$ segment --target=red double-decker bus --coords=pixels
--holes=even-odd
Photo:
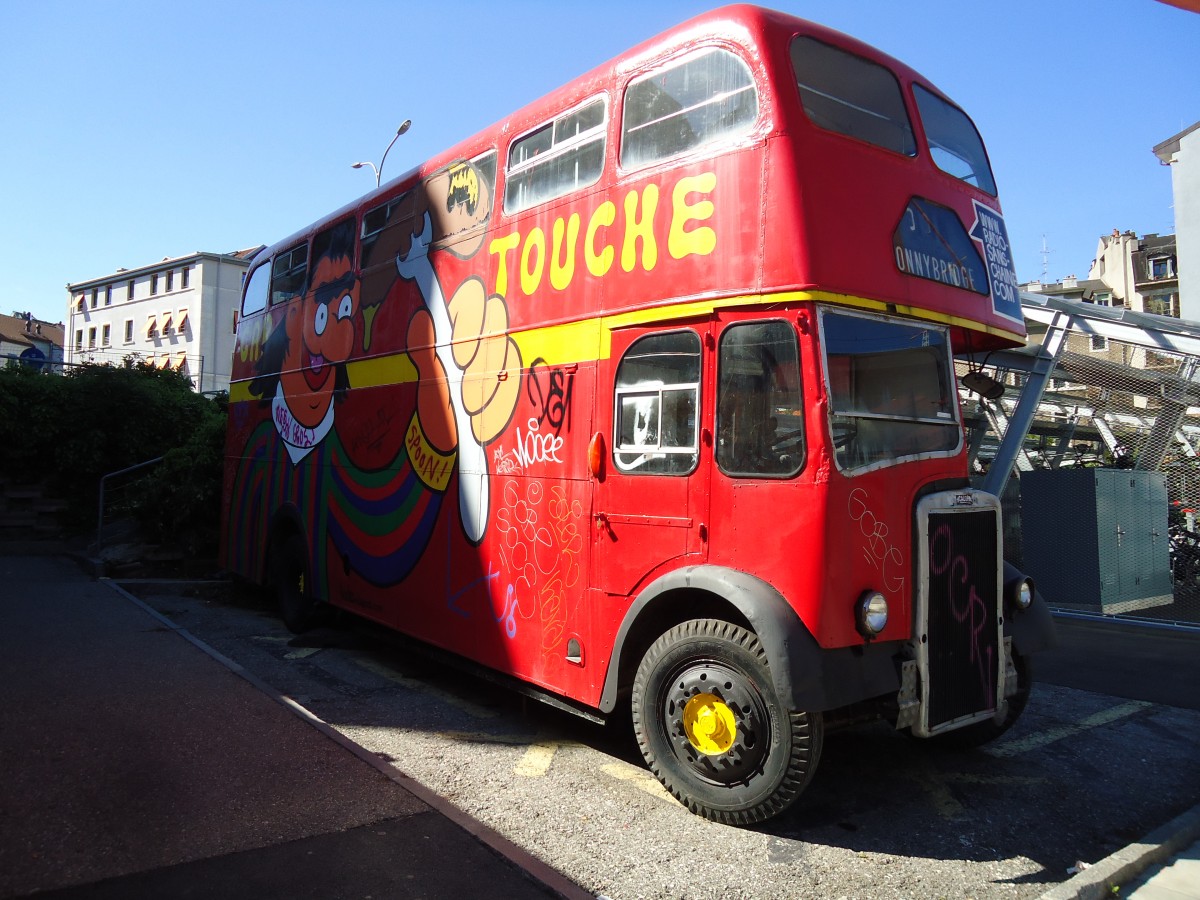
[[[247,277],[232,372],[222,558],[229,571],[274,587],[288,627],[302,630],[325,605],[340,607],[472,661],[559,705],[601,720],[628,706],[648,766],[695,813],[733,824],[756,822],[786,809],[814,775],[826,726],[869,711],[919,735],[977,743],[1001,734],[1021,713],[1031,686],[1029,656],[1051,640],[1051,619],[1027,579],[1003,565],[999,501],[970,486],[953,356],[1023,344],[1024,328],[996,186],[980,136],[966,114],[910,68],[846,36],[774,11],[734,5],[694,19],[627,52],[257,255]]]

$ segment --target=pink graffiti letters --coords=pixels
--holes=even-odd
[[[956,621],[967,625],[970,631],[970,661],[977,665],[984,694],[989,706],[994,706],[995,698],[993,676],[993,649],[992,645],[982,646],[983,632],[988,623],[988,607],[975,589],[966,557],[954,551],[953,536],[948,524],[941,524],[929,538],[929,561],[931,577],[945,577],[951,611]]]

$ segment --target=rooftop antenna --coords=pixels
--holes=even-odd
[[[1054,252],[1048,248],[1045,233],[1042,236],[1042,248],[1041,250],[1042,262],[1041,283],[1047,283],[1048,265],[1049,254]]]

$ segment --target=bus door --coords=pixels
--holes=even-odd
[[[817,544],[822,525],[812,478],[801,479],[806,449],[805,418],[798,337],[794,322],[782,319],[758,319],[741,316],[725,321],[716,341],[714,470],[710,487],[710,501],[713,509],[708,562],[750,571],[786,592],[797,569],[815,570],[813,566],[797,566],[797,557]],[[802,545],[794,539],[800,533],[807,536]]]
[[[597,391],[597,427],[606,431],[607,456],[603,478],[596,482],[593,498],[593,544],[592,587],[613,595],[627,595],[657,566],[687,554],[702,563],[707,553],[708,486],[711,434],[701,428],[702,373],[710,367],[704,347],[710,333],[707,325],[669,330],[629,329],[612,334],[613,382],[607,397],[602,389]]]

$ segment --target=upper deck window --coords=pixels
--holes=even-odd
[[[271,286],[271,304],[289,301],[303,292],[307,276],[307,245],[303,244],[286,252],[281,253],[276,256],[273,264]]]
[[[993,176],[982,141],[973,123],[961,110],[919,85],[914,85],[914,94],[933,160],[944,172],[975,186],[993,196],[997,193]]]
[[[847,135],[907,156],[916,155],[916,142],[899,83],[893,73],[883,66],[809,37],[799,36],[791,44],[791,59],[804,110],[812,123],[824,129]]]
[[[686,152],[748,130],[758,118],[757,94],[751,72],[740,58],[726,50],[712,49],[660,69],[630,84],[625,94],[620,162],[626,168],[642,166]]]
[[[606,119],[606,105],[603,98],[597,98],[567,113],[514,141],[509,150],[505,196],[505,207],[510,214],[550,200],[599,181],[605,157]]]

